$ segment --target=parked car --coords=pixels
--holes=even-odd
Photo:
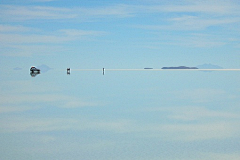
[[[31,72],[40,72],[40,69],[35,68],[37,67],[32,66],[30,69]]]

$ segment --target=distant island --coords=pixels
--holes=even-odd
[[[160,69],[199,69],[196,67],[189,67],[183,66],[179,66],[177,67],[163,67]]]

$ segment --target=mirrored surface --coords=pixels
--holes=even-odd
[[[66,74],[66,70],[54,70],[38,75],[33,78],[25,70],[15,70],[7,74],[1,73],[0,94],[0,140],[1,144],[0,159],[36,160],[45,159],[70,159],[74,160],[83,159],[94,159],[101,160],[112,159],[117,160],[140,159],[180,159],[184,160],[203,159],[238,159],[240,155],[239,147],[240,141],[240,86],[239,81],[240,71],[215,71],[211,72],[195,71],[156,71],[152,70],[138,71],[117,71],[105,69],[104,74],[102,69],[94,71],[71,71],[71,74]]]

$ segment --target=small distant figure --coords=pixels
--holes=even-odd
[[[103,76],[104,74],[105,69],[103,67]]]
[[[67,74],[70,75],[70,68],[67,68]]]

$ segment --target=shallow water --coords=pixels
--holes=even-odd
[[[185,160],[202,159],[238,159],[240,155],[240,86],[239,82],[240,76],[240,71],[214,71],[210,72],[198,71],[191,71],[117,70],[105,70],[104,76],[101,70],[72,70],[69,76],[65,70],[52,70],[33,77],[25,70],[1,73],[0,108],[0,140],[1,144],[0,159],[23,160],[57,159],[62,160],[68,159],[101,160],[112,159],[116,160],[141,159],[180,159]]]

